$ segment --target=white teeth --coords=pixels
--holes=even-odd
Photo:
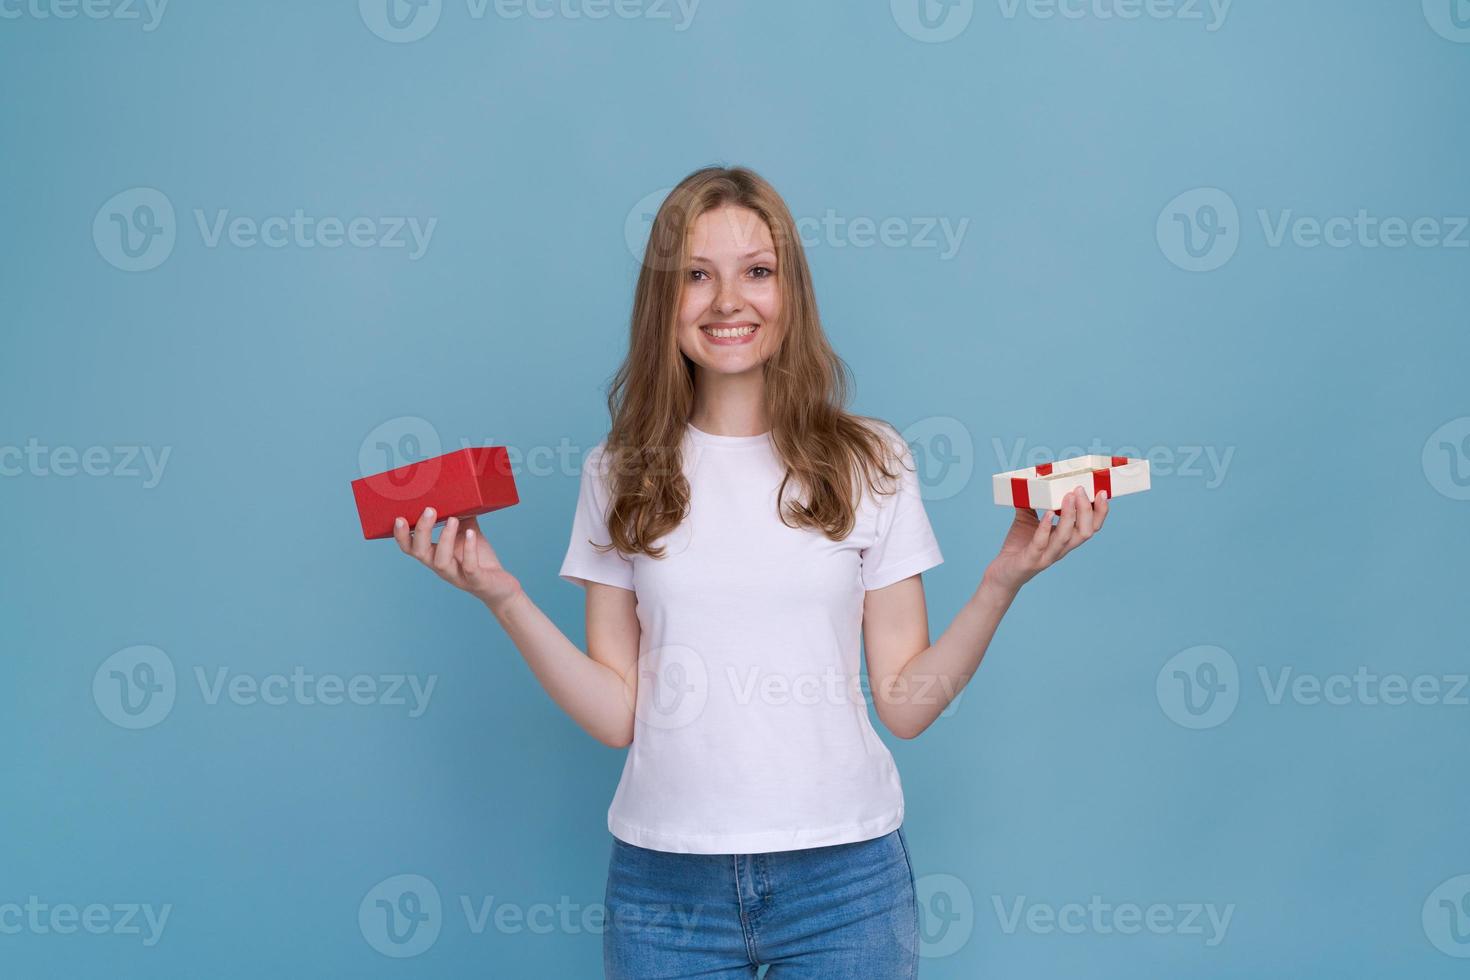
[[[706,333],[718,338],[736,338],[746,336],[754,332],[757,327],[751,326],[746,327],[720,329],[702,328]]]

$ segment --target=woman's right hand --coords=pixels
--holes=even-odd
[[[436,514],[430,507],[421,514],[416,525],[411,530],[405,518],[398,517],[394,526],[394,537],[403,552],[416,558],[449,583],[477,597],[493,610],[522,591],[519,581],[503,568],[490,544],[480,532],[476,518],[471,517],[462,521],[453,517],[448,519],[438,542],[431,541]]]

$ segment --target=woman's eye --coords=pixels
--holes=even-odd
[[[764,266],[752,267],[751,274],[757,278],[764,279],[774,275],[774,271],[768,267]],[[699,281],[700,277],[708,278],[708,274],[703,270],[696,269],[688,271],[689,278],[694,281]]]

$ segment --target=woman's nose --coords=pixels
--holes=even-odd
[[[738,288],[735,284],[727,282],[720,287],[716,296],[716,310],[727,313],[739,308],[742,304]]]

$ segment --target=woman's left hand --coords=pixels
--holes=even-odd
[[[1050,512],[1034,512],[1028,508],[1019,509],[998,555],[984,574],[998,585],[1014,592],[1037,574],[1088,540],[1102,528],[1109,509],[1108,493],[1102,492],[1090,503],[1084,490],[1078,487],[1064,498],[1057,525],[1053,526]]]

